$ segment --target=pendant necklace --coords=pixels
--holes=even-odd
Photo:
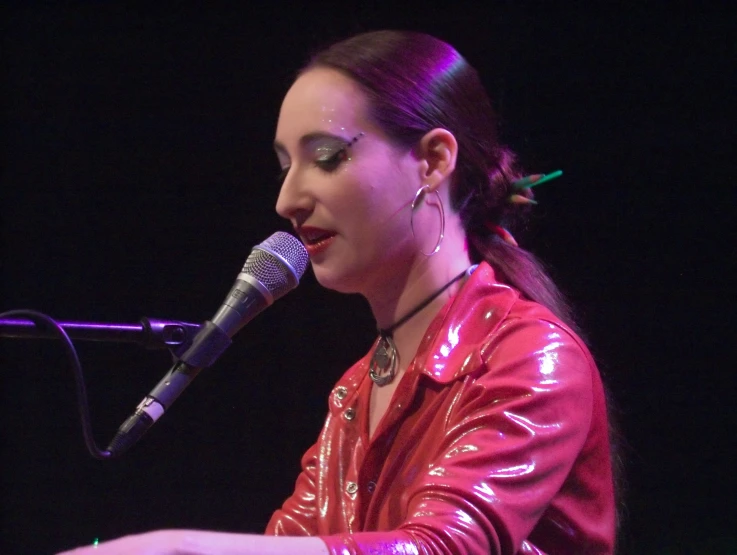
[[[377,345],[371,357],[369,368],[369,375],[372,381],[380,387],[391,383],[396,375],[399,360],[399,356],[393,338],[393,332],[427,306],[448,288],[467,274],[469,270],[465,270],[424,300],[407,314],[394,324],[386,328],[378,328],[379,337]]]

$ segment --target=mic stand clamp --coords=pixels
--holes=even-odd
[[[143,335],[144,341],[143,346],[147,349],[153,349],[168,348],[172,354],[176,359],[180,359],[192,344],[194,338],[200,330],[202,326],[198,324],[170,321],[159,319],[144,317],[140,320],[143,327]]]

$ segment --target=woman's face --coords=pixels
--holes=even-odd
[[[382,131],[368,119],[365,94],[352,80],[332,69],[314,68],[297,78],[284,99],[277,124],[275,148],[284,174],[276,209],[281,216],[290,220],[308,250],[315,275],[322,285],[340,291],[369,295],[397,276],[399,268],[409,268],[417,252],[410,226],[410,205],[418,188],[422,185],[420,165],[413,153],[393,146]]]

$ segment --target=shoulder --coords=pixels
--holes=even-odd
[[[584,341],[566,324],[545,307],[535,302],[523,299],[518,297],[510,307],[504,318],[500,320],[495,328],[487,337],[487,341],[482,347],[482,358],[486,359],[503,349],[504,352],[535,353],[551,358],[564,352],[579,359],[581,364],[595,369],[595,363]]]
[[[488,264],[481,264],[457,296],[430,327],[419,358],[424,372],[437,381],[446,383],[474,371],[489,372],[501,366],[518,366],[525,360],[529,369],[536,360],[541,371],[554,368],[575,373],[595,371],[594,362],[583,341],[546,307],[521,297],[519,291],[496,280],[493,270]]]
[[[483,364],[481,370],[484,380],[497,382],[510,380],[517,384],[526,384],[532,394],[564,389],[579,397],[581,402],[592,400],[592,387],[598,380],[598,371],[589,350],[577,334],[546,308],[534,302],[518,299],[507,314],[479,347],[479,356]]]

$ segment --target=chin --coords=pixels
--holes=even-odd
[[[361,293],[362,289],[361,285],[365,282],[365,273],[356,271],[348,271],[344,268],[340,269],[327,267],[325,265],[312,263],[313,272],[318,283],[323,287],[341,293],[350,294]]]

